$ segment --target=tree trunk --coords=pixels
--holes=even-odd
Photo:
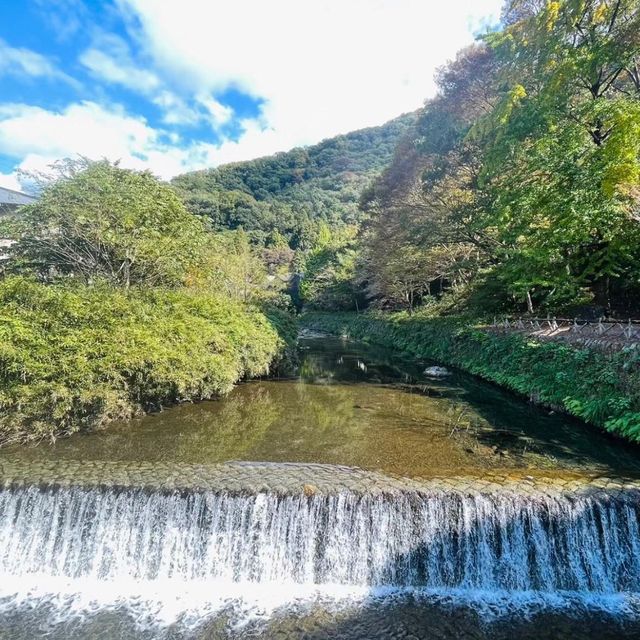
[[[532,300],[530,292],[530,290],[527,290],[526,294],[527,308],[529,314],[533,314],[534,313],[534,309]]]
[[[131,269],[131,262],[128,254],[125,259],[123,271],[124,279],[124,285],[127,290],[130,287]]]

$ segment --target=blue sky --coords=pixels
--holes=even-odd
[[[0,3],[0,185],[19,188],[17,169],[42,170],[57,159],[78,154],[94,158],[106,157],[133,168],[148,168],[164,179],[188,170],[257,157],[362,127],[379,124],[403,112],[417,108],[434,91],[433,72],[487,24],[497,21],[501,0],[450,0],[445,3],[414,0],[14,0]]]

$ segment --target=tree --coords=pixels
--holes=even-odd
[[[468,135],[478,118],[490,113],[497,101],[496,61],[491,50],[486,45],[476,45],[462,51],[455,61],[439,71],[437,78],[441,93],[426,104],[415,125],[398,147],[392,163],[372,188],[366,193],[362,203],[372,218],[367,222],[363,240],[365,251],[362,278],[367,282],[369,294],[385,306],[411,306],[426,296],[441,293],[450,288],[466,284],[495,251],[496,236],[478,223],[486,195],[480,183],[483,156],[481,147]]]
[[[634,291],[640,293],[640,89],[638,72],[640,56],[640,4],[635,0],[509,0],[505,6],[503,30],[486,35],[483,42],[467,49],[438,73],[439,94],[426,104],[414,127],[398,148],[391,166],[365,195],[363,205],[372,218],[366,223],[363,277],[380,300],[390,300],[389,287],[394,282],[407,292],[409,283],[434,291],[432,278],[439,277],[442,289],[468,284],[477,276],[478,282],[533,312],[539,306],[555,310],[592,300],[608,308],[627,308]]]
[[[501,101],[476,129],[486,152],[484,176],[494,206],[486,212],[484,225],[499,229],[503,270],[513,282],[512,290],[520,295],[534,293],[540,303],[556,306],[593,295],[598,303],[611,307],[611,281],[638,282],[640,229],[635,218],[640,180],[640,96],[634,76],[640,50],[640,12],[637,2],[629,0],[614,2],[590,0],[538,3],[513,1],[507,7],[511,20],[505,30],[486,38],[501,61],[500,78],[505,88]]]
[[[16,242],[11,248],[7,270],[34,272],[45,280],[64,276],[77,278],[88,284],[99,279],[128,288],[131,284],[170,285],[182,284],[198,258],[197,248],[206,236],[206,229],[202,221],[187,211],[173,190],[160,182],[149,173],[126,170],[106,161],[96,162],[83,161],[73,164],[65,163],[63,175],[45,187],[38,201],[21,209],[21,214],[12,221],[9,230]]]
[[[309,307],[332,310],[357,310],[364,305],[364,291],[357,281],[356,272],[357,262],[359,258],[359,248],[356,238],[357,226],[332,231],[327,225],[321,225],[315,245],[304,257],[301,267],[303,274],[300,287],[301,302]]]
[[[245,162],[240,162],[177,176],[171,182],[191,212],[208,216],[215,230],[244,229],[254,244],[264,243],[275,230],[284,236],[292,249],[308,250],[315,245],[316,226],[324,222],[335,229],[359,223],[364,217],[358,206],[360,194],[388,163],[399,139],[413,121],[413,114],[408,114],[383,125],[331,138],[311,147],[294,149],[288,152]]]

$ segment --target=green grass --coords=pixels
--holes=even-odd
[[[466,371],[523,395],[540,404],[561,409],[571,415],[633,441],[640,442],[640,354],[637,349],[629,348],[610,354],[555,342],[540,342],[518,335],[493,334],[476,328],[468,318],[429,318],[401,313],[371,313],[361,314],[344,313],[338,314],[309,313],[304,316],[302,322],[306,327],[344,335],[401,350],[419,358],[429,358]]]
[[[216,397],[228,392],[240,378],[266,374],[294,337],[293,321],[280,312],[272,312],[269,317],[262,311],[198,290],[117,289],[105,286],[54,285],[46,286],[24,278],[14,277],[0,281],[0,444],[43,440],[85,429],[99,427],[111,420],[122,419],[169,404]]]

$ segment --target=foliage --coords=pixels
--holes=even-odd
[[[172,189],[158,181],[148,172],[140,173],[122,169],[106,161],[98,162],[81,161],[75,165],[66,164],[64,175],[44,188],[40,198],[33,204],[21,208],[20,213],[9,225],[10,236],[17,241],[10,249],[11,260],[8,268],[17,271],[29,271],[43,278],[61,275],[72,275],[88,284],[99,279],[127,287],[132,284],[161,285],[181,285],[198,262],[197,250],[207,237],[205,226],[198,218],[188,213]]]
[[[611,3],[592,0],[585,2],[550,2],[487,39],[502,66],[500,77],[511,90],[486,123],[480,123],[486,152],[485,177],[495,207],[486,214],[485,224],[499,226],[506,274],[517,295],[528,289],[553,307],[579,297],[589,290],[603,306],[611,306],[608,283],[614,278],[637,282],[640,275],[636,267],[640,240],[640,227],[633,214],[640,174],[640,97],[638,85],[626,70],[636,66],[640,52],[640,14],[637,2],[622,1]],[[505,109],[505,100],[518,93],[513,106]],[[490,125],[499,116],[501,129]]]
[[[266,268],[260,257],[250,244],[246,234],[241,231],[215,234],[208,234],[203,240],[198,248],[199,258],[196,266],[188,276],[186,284],[216,291],[234,299],[246,302],[262,300],[269,297],[266,288]]]
[[[42,192],[38,201],[21,209],[19,215],[5,221],[6,236],[17,240],[8,250],[8,259],[3,260],[2,267],[5,272],[24,275],[34,275],[47,283],[69,278],[87,284],[106,282],[116,286],[186,286],[219,292],[242,302],[273,302],[282,297],[286,282],[270,283],[263,255],[251,245],[243,230],[213,233],[205,221],[188,212],[173,190],[149,174],[122,169],[106,161],[97,162],[81,161],[64,161],[56,166],[57,180],[41,181]],[[273,252],[279,240],[274,236]]]
[[[374,302],[385,307],[410,308],[424,297],[467,285],[478,277],[495,291],[504,290],[504,302],[534,311],[536,307],[557,310],[592,300],[609,311],[636,312],[640,280],[640,6],[636,0],[560,0],[555,2],[507,1],[503,29],[486,36],[482,42],[465,50],[438,74],[439,95],[428,103],[397,149],[391,165],[362,199],[370,218],[363,236],[364,257],[362,274]]]
[[[412,128],[397,149],[391,165],[363,198],[362,205],[370,214],[363,236],[364,253],[362,278],[368,283],[369,295],[378,306],[410,309],[430,295],[439,295],[451,287],[465,286],[487,261],[495,242],[491,234],[471,224],[482,206],[483,196],[479,188],[481,154],[476,144],[466,140],[466,135],[475,119],[491,108],[495,82],[493,77],[494,57],[486,47],[475,46],[461,52],[453,63],[439,73],[440,95],[426,105]]]
[[[310,308],[330,310],[355,310],[364,305],[363,293],[356,280],[356,263],[358,252],[355,238],[357,227],[347,227],[340,231],[332,231],[325,225],[321,225],[317,244],[306,253],[302,267],[303,275],[300,287],[300,295],[303,304]]]
[[[308,148],[299,148],[272,156],[178,176],[171,182],[191,212],[208,218],[216,230],[243,228],[257,244],[271,245],[274,233],[280,234],[293,249],[307,250],[316,243],[320,223],[324,222],[335,228],[354,224],[363,218],[358,206],[361,192],[388,163],[399,139],[412,121],[412,116],[408,114],[381,126],[365,129],[329,139]]]
[[[187,211],[173,190],[149,174],[124,170],[107,162],[61,163],[58,179],[43,185],[41,198],[7,223],[16,240],[3,266],[6,276],[0,283],[0,443],[47,439],[103,424],[170,403],[214,397],[227,392],[239,378],[264,374],[280,356],[291,359],[292,319],[268,306],[281,301],[283,286],[270,283],[263,259],[242,231],[213,234],[204,222]],[[256,308],[257,303],[270,315]]]
[[[304,326],[371,342],[407,352],[419,358],[426,358],[459,368],[508,388],[543,405],[560,408],[568,413],[630,440],[640,442],[640,357],[634,349],[604,355],[594,350],[577,348],[556,342],[538,342],[522,336],[489,333],[473,326],[473,321],[464,317],[426,317],[420,314],[369,312],[362,314],[333,314],[315,313],[305,314],[302,319]]]
[[[239,378],[264,374],[285,345],[277,329],[291,342],[293,333],[291,322],[281,313],[271,311],[270,320],[262,312],[227,298],[198,290],[180,289],[175,291],[132,287],[127,290],[107,285],[85,286],[73,282],[47,286],[23,277],[9,277],[0,283],[0,443],[49,439],[83,429],[101,426],[110,420],[127,418],[142,411],[176,402],[200,400],[226,393]]]

